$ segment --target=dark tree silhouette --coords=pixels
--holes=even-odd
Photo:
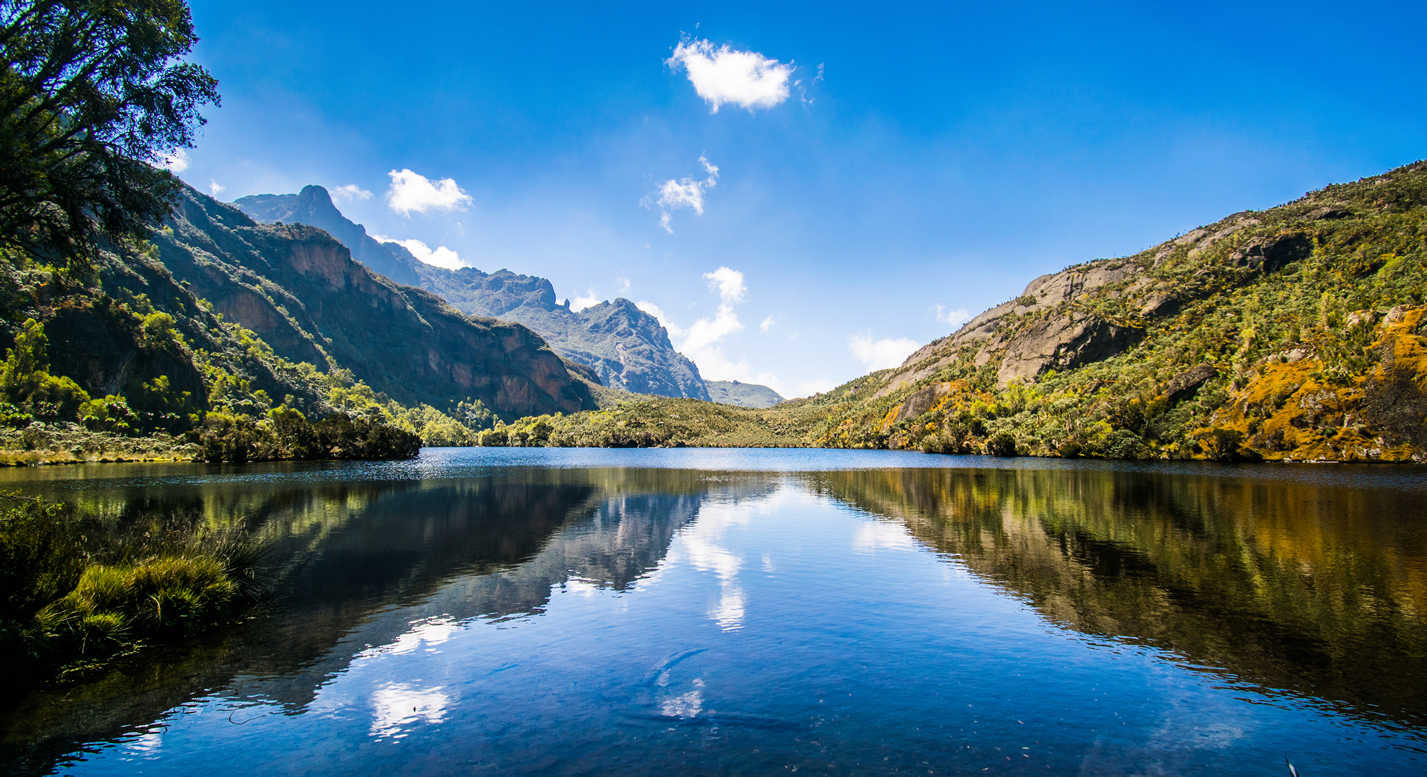
[[[0,247],[25,250],[41,258],[63,264],[82,263],[94,255],[102,239],[141,238],[166,211],[179,182],[158,164],[176,149],[192,146],[195,129],[203,123],[198,107],[219,102],[215,80],[202,66],[180,60],[197,41],[188,5],[180,0],[69,0],[64,2],[0,0],[0,48],[5,64],[0,79]]]

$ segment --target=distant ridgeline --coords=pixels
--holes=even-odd
[[[706,381],[712,401],[719,403],[759,409],[768,408],[786,400],[771,388],[756,384],[741,383],[736,381]]]
[[[915,449],[929,452],[1148,459],[1423,461],[1427,456],[1427,162],[1419,162],[1376,177],[1324,188],[1294,202],[1263,211],[1238,213],[1126,258],[1095,260],[1033,280],[1022,295],[976,317],[954,334],[927,345],[897,367],[862,377],[830,392],[757,410],[651,401],[559,418],[532,418],[484,432],[486,445],[751,445]]]
[[[240,211],[185,186],[172,214],[143,247],[102,254],[92,270],[60,270],[13,253],[0,257],[1,344],[7,355],[0,380],[0,449],[51,452],[50,458],[92,458],[115,449],[115,438],[163,439],[167,443],[120,450],[121,457],[183,455],[236,460],[259,458],[399,457],[413,455],[416,444],[466,444],[497,419],[595,409],[591,386],[525,326],[469,317],[429,293],[394,283],[353,261],[345,247],[321,230],[301,225],[260,225]]]
[[[452,270],[425,264],[398,243],[380,243],[338,211],[324,187],[307,185],[299,194],[255,195],[238,199],[233,204],[261,223],[307,224],[323,229],[349,248],[354,259],[397,283],[419,287],[437,295],[464,313],[521,323],[538,333],[561,356],[592,368],[605,386],[642,394],[710,400],[710,393],[695,364],[675,350],[662,324],[623,297],[578,311],[557,303],[552,283],[544,278],[516,274],[504,269],[489,274],[472,268]]]

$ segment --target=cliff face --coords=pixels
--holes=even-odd
[[[577,312],[558,304],[553,286],[547,279],[513,273],[504,269],[490,273],[468,267],[452,270],[422,263],[398,243],[379,243],[338,211],[324,188],[310,185],[295,195],[255,195],[237,200],[234,204],[259,222],[303,223],[325,230],[350,249],[353,257],[370,269],[402,284],[418,286],[439,296],[463,313],[521,323],[538,333],[561,356],[589,367],[604,385],[643,394],[710,400],[708,390],[694,363],[675,350],[662,324],[626,299],[616,299]]]
[[[165,230],[154,235],[160,258],[173,275],[227,318],[257,332],[278,354],[293,361],[346,368],[374,389],[402,402],[423,402],[439,406],[466,398],[478,399],[502,414],[515,416],[580,410],[594,407],[586,388],[572,378],[561,359],[533,332],[517,324],[471,319],[427,292],[395,284],[353,260],[348,249],[322,230],[300,225],[260,225],[238,210],[187,188]]]

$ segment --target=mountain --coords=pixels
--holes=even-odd
[[[784,401],[784,398],[771,388],[761,385],[743,383],[736,381],[705,381],[713,402],[751,408],[768,408]]]
[[[756,445],[910,449],[934,453],[1150,459],[1325,461],[1427,461],[1427,162],[1418,162],[1374,177],[1326,187],[1280,207],[1237,213],[1127,257],[1094,260],[1034,279],[1018,297],[982,313],[955,332],[920,349],[898,367],[870,374],[823,394],[758,410],[651,399],[552,420],[528,419],[482,436],[515,444],[678,445]]]
[[[376,391],[404,403],[444,405],[466,398],[478,399],[498,413],[516,415],[551,412],[574,412],[594,406],[587,388],[571,375],[563,361],[535,334],[521,325],[470,318],[428,292],[395,283],[354,261],[348,249],[324,231],[299,224],[259,225],[238,209],[186,188],[165,228],[154,235],[159,258],[170,273],[223,316],[254,331],[284,359],[349,370]]]
[[[592,368],[604,385],[637,393],[709,400],[709,392],[694,363],[675,350],[662,324],[624,298],[576,311],[557,303],[553,285],[544,278],[516,274],[504,269],[489,274],[469,267],[452,270],[425,264],[398,243],[380,243],[340,213],[323,186],[306,186],[299,194],[255,195],[237,199],[233,204],[261,223],[299,223],[321,228],[351,249],[352,257],[374,271],[403,284],[417,286],[436,294],[464,313],[518,322],[539,333],[559,355]]]

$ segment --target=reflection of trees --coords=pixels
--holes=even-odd
[[[232,696],[259,696],[295,711],[309,703],[322,683],[345,668],[364,647],[393,644],[419,620],[517,616],[541,611],[554,587],[575,578],[585,584],[622,590],[660,563],[676,530],[694,519],[706,492],[762,493],[772,489],[777,479],[757,475],[723,484],[698,471],[518,469],[487,477],[441,480],[317,482],[278,478],[267,481],[216,481],[187,486],[98,489],[83,497],[111,518],[169,512],[201,515],[217,527],[241,522],[272,543],[271,570],[280,601],[252,624],[143,658],[142,665],[83,686],[36,694],[4,722],[6,746],[26,748],[19,771],[43,772],[76,742],[115,736],[124,726],[148,724],[168,709],[217,688]]]
[[[1077,470],[926,470],[838,471],[808,477],[814,488],[867,511],[903,520],[918,539],[963,561],[973,573],[1028,598],[1047,618],[1087,634],[1139,641],[1179,651],[1194,662],[1221,667],[1252,681],[1414,721],[1427,717],[1427,631],[1422,618],[1427,609],[1427,555],[1417,494],[1324,487],[1263,479]]]

